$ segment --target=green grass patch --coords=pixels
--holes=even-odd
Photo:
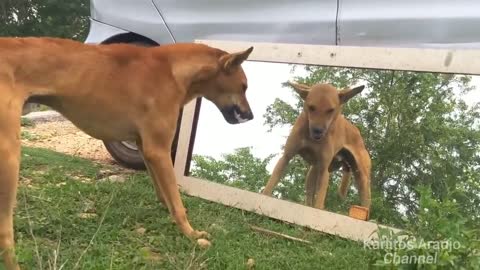
[[[65,155],[43,149],[23,148],[20,185],[15,220],[15,228],[18,258],[24,269],[58,269],[64,264],[63,269],[74,269],[75,265],[80,269],[244,269],[249,258],[255,259],[255,269],[366,269],[372,254],[360,244],[316,232],[297,226],[288,225],[265,217],[187,196],[182,196],[192,224],[197,229],[207,230],[212,235],[212,247],[203,251],[193,242],[184,237],[171,221],[167,209],[157,202],[152,184],[145,173],[136,173],[129,175],[124,183],[97,181],[103,167],[86,160]],[[254,232],[249,228],[249,224],[309,240],[313,244],[306,244],[268,236]]]
[[[24,127],[34,127],[35,125],[35,123],[30,119],[23,117],[21,119],[21,126]]]

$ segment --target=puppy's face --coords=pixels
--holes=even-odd
[[[248,86],[247,79],[241,65],[242,62],[246,60],[253,49],[252,47],[242,52],[222,55],[219,60],[219,70],[214,79],[209,82],[205,97],[206,98],[214,103],[222,113],[226,121],[231,124],[236,124],[245,122],[253,119],[253,115],[246,97],[246,93]]]
[[[329,84],[317,84],[311,87],[302,84],[294,83],[289,83],[304,100],[304,110],[307,116],[309,125],[309,131],[310,137],[314,140],[321,140],[328,132],[331,125],[335,120],[341,111],[341,106],[351,98],[361,92],[364,88],[364,86],[356,87],[352,89],[346,89],[339,91],[336,88]]]

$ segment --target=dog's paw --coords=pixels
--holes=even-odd
[[[203,249],[209,248],[211,246],[211,242],[205,239],[201,238],[199,239],[197,239],[197,244]]]
[[[196,240],[196,239],[205,238],[210,238],[210,236],[208,232],[204,231],[199,231],[195,230],[190,234],[190,238]]]

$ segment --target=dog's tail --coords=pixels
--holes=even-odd
[[[344,163],[342,166],[342,178],[338,191],[338,193],[342,200],[344,200],[346,197],[348,190],[350,186],[351,178],[352,174],[352,170],[350,166],[349,165]]]

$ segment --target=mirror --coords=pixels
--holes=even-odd
[[[303,108],[303,101],[293,89],[284,83],[292,79],[311,86],[317,82],[329,82],[339,89],[352,86],[365,85],[365,89],[343,105],[343,115],[359,129],[371,159],[371,218],[383,224],[399,224],[403,218],[412,217],[418,206],[420,194],[424,191],[439,199],[460,188],[464,193],[454,198],[463,202],[465,211],[475,215],[479,200],[480,188],[475,182],[480,176],[480,124],[480,108],[477,104],[480,100],[480,92],[476,90],[480,84],[480,76],[441,74],[436,73],[310,66],[261,62],[245,62],[243,66],[248,79],[247,97],[255,117],[252,121],[237,125],[229,125],[211,102],[204,100],[201,107],[190,170],[190,175],[207,180],[259,193],[263,190],[281,153],[294,122]],[[305,204],[305,181],[308,165],[298,154],[290,162],[284,175],[274,190],[273,197]],[[325,210],[346,214],[351,205],[361,205],[355,179],[351,179],[346,199],[342,200],[337,193],[342,177],[341,169],[331,173],[325,205]]]

